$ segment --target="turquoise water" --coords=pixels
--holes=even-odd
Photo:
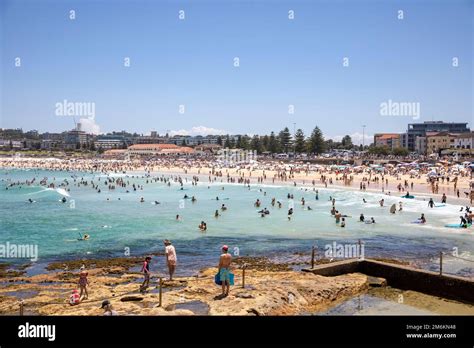
[[[0,170],[0,243],[37,244],[39,248],[39,263],[70,258],[90,258],[122,256],[126,247],[132,256],[140,256],[150,252],[163,252],[162,239],[171,239],[177,250],[179,262],[178,274],[190,273],[202,267],[216,264],[222,244],[228,244],[232,253],[248,256],[267,256],[278,261],[299,260],[307,261],[313,244],[318,246],[320,256],[328,243],[356,243],[360,238],[365,244],[365,257],[377,257],[396,258],[414,261],[426,269],[437,270],[438,254],[441,250],[448,252],[456,248],[460,256],[473,260],[474,240],[474,227],[466,230],[444,228],[445,224],[459,222],[459,206],[449,204],[444,207],[429,209],[426,201],[405,199],[378,194],[347,190],[319,189],[319,200],[315,200],[314,192],[297,187],[254,185],[249,189],[240,184],[214,183],[208,184],[206,179],[193,187],[189,179],[181,191],[178,182],[168,186],[162,182],[146,182],[146,178],[130,175],[122,177],[130,186],[109,191],[105,185],[106,175],[38,170]],[[443,268],[446,273],[474,276],[474,263],[447,257]],[[59,202],[65,192],[39,186],[39,181],[44,177],[58,185],[66,178],[69,183],[68,203]],[[344,214],[350,215],[345,228],[338,227],[330,213],[331,206],[330,197],[336,197],[336,208]],[[94,181],[102,189],[100,194],[89,186],[75,187],[74,178]],[[268,208],[271,213],[262,219],[253,204],[258,197],[262,202],[261,208]],[[290,222],[287,218],[289,192],[294,195],[294,214]],[[389,213],[389,205],[403,201],[403,211],[394,215]],[[357,221],[361,212],[367,218],[374,217],[377,223],[370,226]],[[23,182],[35,178],[36,182],[31,186],[24,185],[5,188],[12,182]],[[419,217],[421,212],[425,213],[428,223],[424,225],[410,223]],[[220,208],[223,203],[229,208],[218,218],[213,217],[215,210]],[[208,231],[203,234],[197,227],[201,220],[207,221]],[[282,209],[270,205],[272,196],[283,203]],[[299,203],[303,196],[313,210],[307,210]],[[87,241],[77,241],[78,237],[85,232],[92,237]],[[143,190],[132,191],[131,183],[144,186]],[[198,201],[182,200],[184,194],[196,197]],[[385,207],[379,207],[378,200],[385,198]],[[182,221],[175,221],[177,213],[182,217]],[[163,267],[163,261],[159,259],[157,267]],[[37,203],[27,203],[29,197]],[[70,207],[73,199],[76,207]],[[142,196],[146,202],[139,203]],[[152,204],[156,199],[160,205]],[[364,197],[368,203],[361,202]]]

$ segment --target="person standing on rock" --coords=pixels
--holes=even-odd
[[[165,253],[169,272],[170,276],[170,281],[172,281],[172,278],[175,271],[177,260],[176,252],[174,247],[169,240],[164,240],[165,249]]]
[[[144,280],[141,286],[140,287],[140,292],[145,292],[149,285],[150,275],[150,271],[149,264],[150,266],[151,257],[148,256],[146,257],[141,270],[144,274]]]
[[[79,297],[81,301],[83,300],[87,300],[88,298],[88,294],[87,287],[89,284],[87,277],[88,277],[88,273],[86,272],[84,264],[80,267],[79,280],[78,284],[80,288],[80,293]],[[84,292],[85,296],[83,298],[83,294]]]
[[[225,245],[222,248],[222,253],[220,257],[219,264],[218,269],[219,267],[219,274],[220,280],[222,283],[222,296],[227,296],[229,295],[230,285],[230,266],[232,261],[232,257],[228,252],[228,247],[229,246]]]

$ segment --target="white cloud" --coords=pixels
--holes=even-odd
[[[218,129],[202,126],[195,126],[188,130],[183,129],[179,130],[173,130],[169,132],[170,137],[171,136],[178,135],[185,135],[194,136],[199,135],[203,136],[210,135],[222,135],[229,134],[229,132],[225,130]]]
[[[353,144],[358,145],[362,144],[363,142],[362,140],[364,137],[365,141],[365,145],[370,145],[373,141],[373,135],[365,134],[363,137],[363,133],[356,132],[348,135],[351,137]],[[345,135],[336,135],[331,138],[335,141],[340,142]]]
[[[81,125],[81,130],[86,132],[87,133],[96,135],[100,134],[100,126],[97,124],[96,123],[94,118],[82,118],[78,121]]]

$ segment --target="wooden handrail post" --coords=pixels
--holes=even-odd
[[[440,255],[440,275],[442,275],[443,258],[443,253],[441,250]]]
[[[162,305],[162,289],[163,281],[161,276],[159,279],[159,307],[163,306]]]
[[[311,263],[311,267],[313,270],[314,266],[315,250],[315,249],[314,245],[313,247],[312,245],[312,250]]]

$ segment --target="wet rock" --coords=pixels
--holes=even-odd
[[[252,294],[248,293],[239,293],[235,295],[236,297],[246,299],[254,298],[254,296]]]
[[[133,301],[142,301],[143,299],[143,297],[141,296],[125,296],[120,299],[122,302]]]
[[[370,287],[383,287],[387,286],[387,282],[385,278],[381,278],[377,277],[368,276],[367,280]]]

